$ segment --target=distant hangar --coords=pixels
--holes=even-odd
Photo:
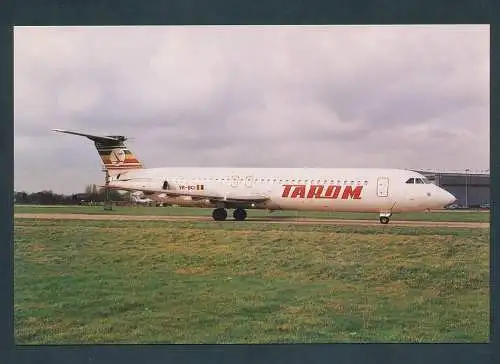
[[[476,208],[490,204],[490,177],[489,173],[446,172],[424,171],[416,171],[415,172],[421,173],[431,181],[454,195],[457,199],[456,203],[464,207]]]

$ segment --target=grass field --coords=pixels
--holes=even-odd
[[[17,219],[15,223],[15,335],[17,344],[72,343],[258,343],[281,342],[487,342],[489,333],[489,229],[380,227],[308,225],[240,224],[217,222],[157,222],[46,220]]]
[[[16,205],[14,211],[16,213],[71,213],[137,215],[164,215],[187,216],[211,216],[212,209],[208,208],[182,207],[114,207],[112,211],[105,211],[102,206],[28,206]],[[391,219],[395,221],[402,220],[442,221],[463,222],[490,222],[490,213],[479,211],[438,211],[429,213],[408,213],[394,214]],[[320,218],[366,220],[367,219],[377,221],[379,215],[372,213],[357,213],[313,212],[277,211],[271,214],[264,210],[248,210],[248,217],[277,216],[284,216],[310,218]]]

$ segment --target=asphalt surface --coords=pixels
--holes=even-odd
[[[258,217],[248,218],[243,222],[238,223],[254,222],[278,224],[315,224],[338,225],[388,226],[433,227],[481,228],[489,228],[491,223],[473,222],[455,222],[433,221],[405,221],[391,220],[389,224],[383,225],[377,220],[363,220],[329,219],[298,218],[290,217],[270,217]],[[58,214],[40,213],[15,213],[14,218],[62,220],[97,220],[160,221],[193,222],[204,222],[213,221],[212,217],[204,216],[149,216],[127,215],[84,214],[66,214],[62,213]],[[227,222],[234,222],[232,218],[228,218]]]

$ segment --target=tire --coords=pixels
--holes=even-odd
[[[380,223],[383,224],[388,224],[390,219],[388,218],[390,217],[382,216],[380,218]]]

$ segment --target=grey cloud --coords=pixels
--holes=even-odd
[[[407,168],[486,169],[489,164],[489,27],[483,26],[398,27],[163,27],[15,28],[15,184],[17,189],[35,190],[52,185],[63,191],[81,190],[85,184],[102,181],[98,157],[90,141],[51,133],[53,127],[130,136],[133,150],[149,166],[203,165],[262,166],[381,166]],[[33,158],[39,167],[32,169]]]

